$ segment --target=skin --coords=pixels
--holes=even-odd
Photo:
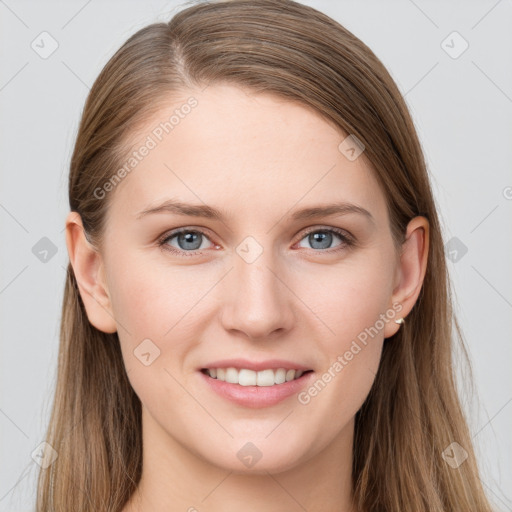
[[[156,125],[193,95],[199,103],[115,188],[107,217],[106,232],[101,251],[96,251],[85,239],[79,214],[71,211],[66,222],[66,243],[90,323],[104,332],[118,332],[128,377],[143,406],[143,473],[139,488],[123,511],[299,511],[354,510],[350,491],[354,417],[370,391],[378,367],[383,343],[401,327],[391,318],[356,356],[305,406],[294,395],[271,407],[252,409],[236,405],[208,389],[197,369],[216,359],[242,357],[259,361],[272,358],[290,359],[314,370],[318,379],[362,332],[398,303],[402,309],[394,318],[406,317],[419,295],[426,269],[428,249],[428,220],[418,216],[409,223],[401,255],[394,251],[384,195],[364,155],[351,162],[337,147],[346,136],[314,111],[298,103],[228,85],[211,85],[203,91],[189,89],[168,103],[137,134],[141,143]],[[171,197],[187,203],[212,205],[226,213],[225,221],[160,212],[137,219],[138,213]],[[189,256],[182,239],[181,256],[158,247],[158,238],[181,226],[205,232],[198,255]],[[374,221],[355,213],[292,221],[291,214],[301,208],[344,200],[369,210]],[[355,237],[355,246],[345,246],[335,233],[326,248],[307,235],[307,228],[316,229],[339,228]],[[252,236],[264,250],[256,260],[248,264],[235,250],[247,236]],[[132,352],[147,337],[160,349],[160,355],[147,367]],[[245,467],[236,455],[249,440],[263,455],[252,468]],[[179,251],[178,236],[166,242]]]

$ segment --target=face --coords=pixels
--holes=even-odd
[[[219,467],[241,472],[250,470],[247,456],[262,455],[251,471],[281,471],[306,461],[327,447],[351,435],[354,417],[370,390],[378,367],[383,341],[399,329],[394,320],[405,315],[395,298],[399,262],[393,245],[384,196],[364,156],[338,148],[346,136],[306,106],[227,85],[212,85],[202,91],[190,90],[169,102],[137,134],[136,150],[145,144],[150,148],[112,191],[101,258],[103,275],[130,382],[142,402],[145,426],[163,443],[186,450]],[[245,372],[226,371],[227,379],[241,378],[246,385],[224,382],[206,375],[201,369],[232,366]],[[274,368],[310,370],[295,380],[286,381],[286,373],[250,372]],[[188,209],[175,207],[158,208],[167,201],[192,206]],[[264,385],[268,376],[285,383],[255,386],[252,378]],[[173,127],[162,126],[178,108]],[[343,206],[322,213],[319,209],[332,205]]]

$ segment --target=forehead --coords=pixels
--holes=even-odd
[[[347,201],[363,205],[377,217],[385,215],[385,199],[364,155],[350,161],[340,148],[340,144],[347,136],[310,107],[269,94],[257,94],[233,85],[212,85],[203,90],[188,90],[161,106],[137,131],[133,139],[131,158],[135,164],[116,187],[114,208],[123,210],[124,215],[133,216],[149,204],[170,198],[196,203],[201,202],[241,215],[260,215],[264,212],[288,211],[295,203],[305,207],[308,203]]]

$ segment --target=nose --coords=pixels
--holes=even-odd
[[[223,282],[222,296],[224,297],[221,319],[224,328],[228,331],[242,333],[251,340],[263,340],[284,333],[292,328],[296,319],[293,307],[293,300],[294,296],[287,285],[286,272],[272,257],[270,250],[265,250],[254,262],[248,262],[234,253],[233,264],[234,268]]]

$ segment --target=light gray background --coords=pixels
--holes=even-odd
[[[456,294],[456,306],[470,352],[479,400],[463,397],[481,466],[485,490],[501,510],[512,511],[512,465],[511,461],[512,401],[511,371],[512,291],[512,0],[428,2],[424,0],[370,1],[311,1],[305,2],[333,17],[368,44],[389,69],[409,104],[425,151],[447,243],[459,243],[456,259],[452,244],[447,247],[448,262]],[[147,1],[0,1],[1,72],[0,77],[0,131],[1,157],[0,220],[2,230],[0,288],[1,342],[0,375],[0,511],[31,511],[38,468],[30,455],[43,439],[55,382],[61,302],[67,257],[63,227],[68,208],[67,193],[68,166],[83,104],[91,84],[114,51],[135,31],[151,22],[167,20],[183,2]],[[44,30],[50,33],[60,46],[45,60],[30,47]],[[42,237],[48,237],[58,250],[45,264],[31,250]],[[453,59],[464,43],[454,35],[442,42],[455,30],[470,44],[465,52]],[[460,250],[461,244],[468,248],[465,255]]]

